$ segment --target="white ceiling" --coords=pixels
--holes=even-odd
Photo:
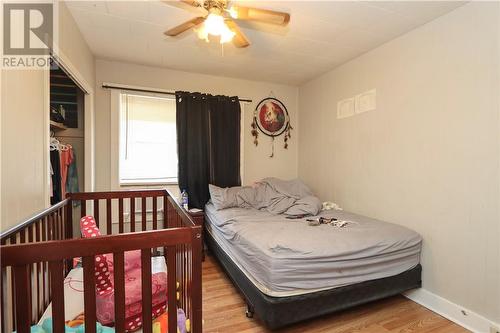
[[[227,43],[223,50],[218,42],[207,43],[198,39],[191,30],[176,38],[166,37],[164,31],[197,15],[196,8],[187,10],[157,1],[68,1],[67,4],[92,51],[99,58],[117,60],[194,72],[297,85],[307,81],[396,37],[461,6],[465,2],[445,1],[288,1],[237,1],[243,5],[284,11],[291,14],[290,24],[285,28],[262,24],[244,22],[239,25],[252,43],[248,48],[238,49]]]

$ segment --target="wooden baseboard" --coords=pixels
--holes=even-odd
[[[473,332],[480,333],[490,333],[490,329],[493,327],[500,327],[500,325],[476,313],[450,301],[435,294],[425,289],[421,288],[404,293],[404,296],[440,315]]]

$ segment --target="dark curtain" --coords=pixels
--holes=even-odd
[[[210,183],[223,188],[227,187],[236,186],[241,184],[240,175],[240,134],[241,130],[240,121],[241,113],[239,101],[237,97],[216,96],[210,99],[209,125],[210,131],[209,130],[210,138],[209,142],[210,150]]]
[[[215,96],[198,93],[176,92],[176,113],[178,157],[178,180],[180,189],[187,191],[189,199],[189,206],[202,209],[209,199],[208,183],[223,187],[240,185],[240,105],[237,97]]]

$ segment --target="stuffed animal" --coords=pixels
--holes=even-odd
[[[157,317],[153,322],[153,333],[168,333],[168,311]],[[177,333],[186,333],[190,332],[190,320],[186,319],[186,315],[182,309],[177,309]]]

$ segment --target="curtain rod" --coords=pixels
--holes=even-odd
[[[125,86],[115,85],[104,83],[103,82],[102,87],[102,88],[109,89],[118,89],[132,91],[150,93],[155,93],[164,94],[168,95],[175,96],[175,92],[171,92],[160,90],[145,89]],[[253,101],[250,99],[238,99],[240,100],[238,101],[251,103]]]

